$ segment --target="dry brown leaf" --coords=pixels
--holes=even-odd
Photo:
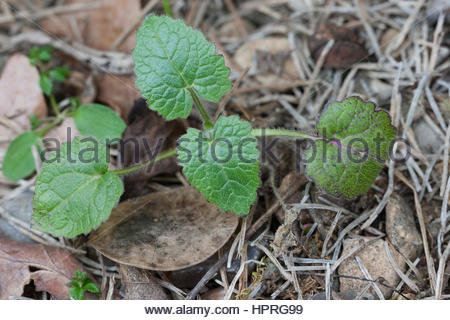
[[[165,271],[179,270],[202,262],[218,251],[229,239],[237,227],[239,221],[238,216],[230,212],[223,212],[215,205],[207,202],[201,194],[193,187],[184,187],[150,194],[125,201],[113,210],[110,218],[90,235],[90,243],[99,251],[107,257],[119,263],[146,269]]]
[[[323,66],[330,68],[346,68],[368,57],[368,53],[364,46],[362,45],[359,37],[355,30],[350,28],[337,26],[333,24],[320,24],[312,37],[309,44],[312,55],[317,62],[319,58],[322,50],[331,39],[335,40],[334,44],[326,56]]]
[[[16,53],[9,58],[2,72],[0,80],[0,115],[12,121],[11,126],[0,120],[0,136],[5,137],[14,136],[21,132],[29,129],[29,117],[32,113],[39,117],[44,117],[48,114],[45,100],[39,85],[39,75],[38,71],[35,67],[31,66],[28,57],[20,53]]]
[[[0,237],[0,299],[8,299],[9,296],[22,296],[24,286],[33,280],[37,291],[45,291],[51,294],[54,299],[69,299],[69,292],[70,288],[67,284],[75,275],[76,270],[83,271],[83,266],[67,250],[60,248],[46,246],[39,244],[18,242],[4,237]],[[29,266],[40,269],[36,271],[30,271]]]
[[[79,97],[81,105],[82,104],[95,102],[94,101],[97,95],[97,89],[94,82],[94,75],[78,71],[71,71],[64,84],[62,90],[67,96]]]
[[[236,28],[236,25],[234,20],[230,20],[222,25],[218,31],[218,36],[222,38],[238,38],[238,40],[241,36],[241,32],[239,28]],[[251,23],[245,20],[242,20],[246,30],[250,33],[254,32],[255,28]]]
[[[66,15],[41,21],[41,27],[47,32],[55,36],[67,38],[73,40],[79,40],[76,35],[81,35],[82,41],[88,46],[100,50],[109,50],[114,42],[119,36],[125,28],[134,22],[139,18],[141,8],[140,4],[140,0],[104,0],[102,6],[96,9]],[[132,32],[129,37],[117,48],[121,51],[130,52],[135,45],[135,32]],[[93,2],[90,0],[70,0],[65,2],[66,5],[85,3]],[[61,29],[61,24],[65,27]]]
[[[121,154],[121,166],[124,168],[144,162],[150,159],[150,151],[154,154],[157,149],[159,154],[168,150],[176,147],[177,139],[186,132],[187,125],[184,120],[178,119],[171,121],[167,121],[154,111],[150,110],[143,99],[138,99],[135,104],[127,119],[129,124],[123,135],[123,149],[119,150]],[[174,157],[171,157],[158,162],[135,175],[129,175],[124,177],[125,191],[122,199],[140,196],[147,193],[144,187],[149,179],[154,176],[165,173],[168,174],[173,174],[180,169]],[[139,152],[139,159],[134,158],[137,149]],[[138,144],[138,150],[136,144],[131,142],[133,138]],[[118,147],[122,148],[122,144]]]
[[[102,74],[97,77],[95,82],[97,86],[98,92],[97,100],[109,106],[119,113],[122,118],[126,119],[127,115],[131,109],[135,100],[140,97],[140,91],[135,87],[134,76],[122,75]]]
[[[0,255],[0,300],[8,299],[11,296],[21,296],[23,292],[23,287],[30,282],[30,274],[28,266],[24,264],[18,263],[13,262],[15,261],[7,261],[3,260]]]
[[[169,298],[161,286],[156,282],[152,275],[150,271],[141,269],[135,267],[124,265],[120,265],[121,282],[123,286],[123,291],[127,300],[166,300]]]
[[[258,70],[257,80],[266,85],[275,83],[279,84],[288,83],[292,83],[292,80],[298,79],[297,70],[293,61],[289,54],[291,50],[289,42],[286,38],[272,37],[264,38],[246,42],[235,52],[234,58],[235,62],[243,69],[250,68],[250,70]],[[268,65],[272,66],[268,69],[263,67]],[[258,65],[258,59],[260,62]]]

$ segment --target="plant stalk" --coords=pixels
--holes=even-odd
[[[283,129],[252,129],[252,135],[257,137],[260,136],[280,136],[307,139],[317,140],[322,138],[316,136],[312,136],[301,132]],[[162,160],[176,155],[176,147],[160,154],[156,157],[143,163],[130,167],[122,169],[113,170],[111,171],[117,175],[124,175],[139,171],[152,164]]]
[[[164,9],[167,16],[172,17],[172,13],[171,9],[170,2],[169,0],[163,0]]]
[[[38,131],[36,131],[39,136],[42,137],[50,130],[61,123],[67,116],[68,115],[64,113],[59,115],[54,119],[46,126],[40,130]]]
[[[251,134],[256,137],[267,136],[277,136],[295,138],[306,139],[317,140],[322,139],[321,137],[317,136],[310,135],[299,131],[283,129],[273,129],[270,128],[266,129],[252,129]]]
[[[204,125],[207,130],[212,129],[214,125],[203,106],[201,102],[194,89],[190,88],[188,89],[194,101],[194,103],[198,110],[200,114],[204,121]]]
[[[53,110],[56,116],[59,116],[61,113],[59,109],[58,105],[55,98],[53,94],[50,94],[49,97],[50,103]]]
[[[117,175],[124,175],[138,171],[143,169],[151,164],[155,163],[164,159],[174,156],[176,153],[176,148],[174,148],[160,154],[153,159],[147,161],[143,163],[130,167],[122,169],[121,169],[114,170],[110,171]]]

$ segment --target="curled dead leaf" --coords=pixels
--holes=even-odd
[[[69,299],[69,292],[70,288],[67,284],[75,275],[76,270],[84,271],[82,264],[72,256],[70,252],[64,249],[55,247],[51,247],[39,244],[19,242],[5,237],[0,237],[0,299],[8,299],[9,296],[22,296],[24,286],[33,280],[37,291],[45,291],[51,294],[54,299]],[[30,267],[38,268],[40,270],[34,271],[30,271]]]
[[[31,66],[28,57],[20,53],[16,53],[9,58],[2,72],[0,79],[0,115],[11,121],[12,128],[4,121],[0,121],[0,136],[5,137],[14,136],[21,132],[29,129],[29,117],[32,113],[39,117],[43,117],[47,116],[47,108],[45,100],[39,85],[39,75],[38,71],[35,67]]]

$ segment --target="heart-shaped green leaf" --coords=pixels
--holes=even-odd
[[[230,73],[224,62],[224,58],[216,54],[214,45],[206,40],[200,32],[189,27],[181,20],[175,20],[165,16],[150,15],[144,21],[137,33],[137,43],[132,55],[135,64],[136,84],[147,101],[150,108],[158,112],[166,119],[185,118],[189,115],[192,107],[192,99],[189,90],[195,90],[202,99],[217,102],[231,87],[231,83],[228,78]]]
[[[382,110],[376,110],[373,102],[365,102],[357,97],[350,97],[341,102],[332,103],[321,115],[317,124],[318,133],[323,139],[318,140],[305,152],[304,160],[307,164],[306,172],[309,177],[315,181],[317,185],[332,195],[353,198],[367,191],[375,180],[389,156],[390,150],[396,136],[396,128],[391,125],[388,113]]]
[[[177,150],[178,161],[183,167],[183,171],[190,183],[203,193],[206,199],[216,204],[224,211],[231,211],[240,215],[248,214],[250,206],[256,199],[256,190],[260,184],[258,175],[259,165],[259,152],[256,147],[257,141],[251,134],[251,127],[249,123],[241,120],[236,116],[227,117],[221,116],[216,123],[210,137],[206,137],[201,131],[191,128],[178,140],[179,144]]]
[[[11,181],[16,181],[26,177],[35,171],[35,160],[32,151],[33,145],[38,147],[39,143],[38,136],[33,132],[25,132],[15,138],[8,147],[7,151],[3,160],[2,169],[4,176]]]
[[[75,124],[80,133],[85,136],[93,136],[103,143],[111,142],[111,140],[120,139],[126,127],[126,125],[122,119],[111,109],[101,104],[84,104],[77,109],[73,117],[74,117]]]
[[[108,171],[107,152],[106,147],[91,138],[82,138],[76,137],[73,142],[63,143],[60,150],[51,152],[46,159],[41,172],[37,179],[34,198],[34,207],[33,220],[38,223],[41,230],[57,236],[73,237],[82,233],[88,232],[97,227],[109,217],[112,209],[118,202],[123,190],[122,181],[113,173]]]

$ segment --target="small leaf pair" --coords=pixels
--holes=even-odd
[[[73,114],[74,121],[78,130],[82,135],[87,137],[91,136],[97,139],[97,141],[103,144],[109,143],[112,144],[117,143],[126,127],[126,125],[122,119],[116,115],[114,111],[107,107],[99,104],[84,104],[78,108]],[[2,170],[5,177],[12,181],[16,181],[26,177],[35,171],[35,159],[32,151],[34,147],[39,152],[35,155],[40,155],[42,140],[42,132],[36,131],[32,131],[23,133],[14,139],[8,147],[7,151],[3,160]],[[36,130],[36,122],[39,123],[38,119],[33,117],[35,125],[34,126]]]
[[[88,279],[87,273],[76,270],[76,274],[72,281],[67,284],[72,287],[69,292],[69,297],[76,300],[84,300],[85,294],[86,291],[101,296],[101,292],[97,284],[93,282],[89,277]]]
[[[28,57],[32,66],[35,66],[39,64],[45,63],[51,60],[52,56],[51,53],[54,49],[55,48],[49,45],[48,45],[46,46],[39,47],[35,46],[33,47],[29,50]]]
[[[61,83],[65,81],[70,72],[68,68],[60,66],[49,70],[41,70],[39,82],[40,87],[44,94],[48,96],[52,95],[53,87],[53,81]],[[52,57],[51,52],[55,49],[51,46],[47,46],[39,47],[34,46],[29,50],[28,56],[31,65],[41,68],[49,61],[50,61]]]
[[[50,70],[46,72],[41,72],[40,77],[39,84],[41,89],[44,93],[45,95],[49,96],[52,94],[53,90],[53,81],[61,83],[65,81],[70,72],[70,70],[65,67],[57,67],[55,68]]]

